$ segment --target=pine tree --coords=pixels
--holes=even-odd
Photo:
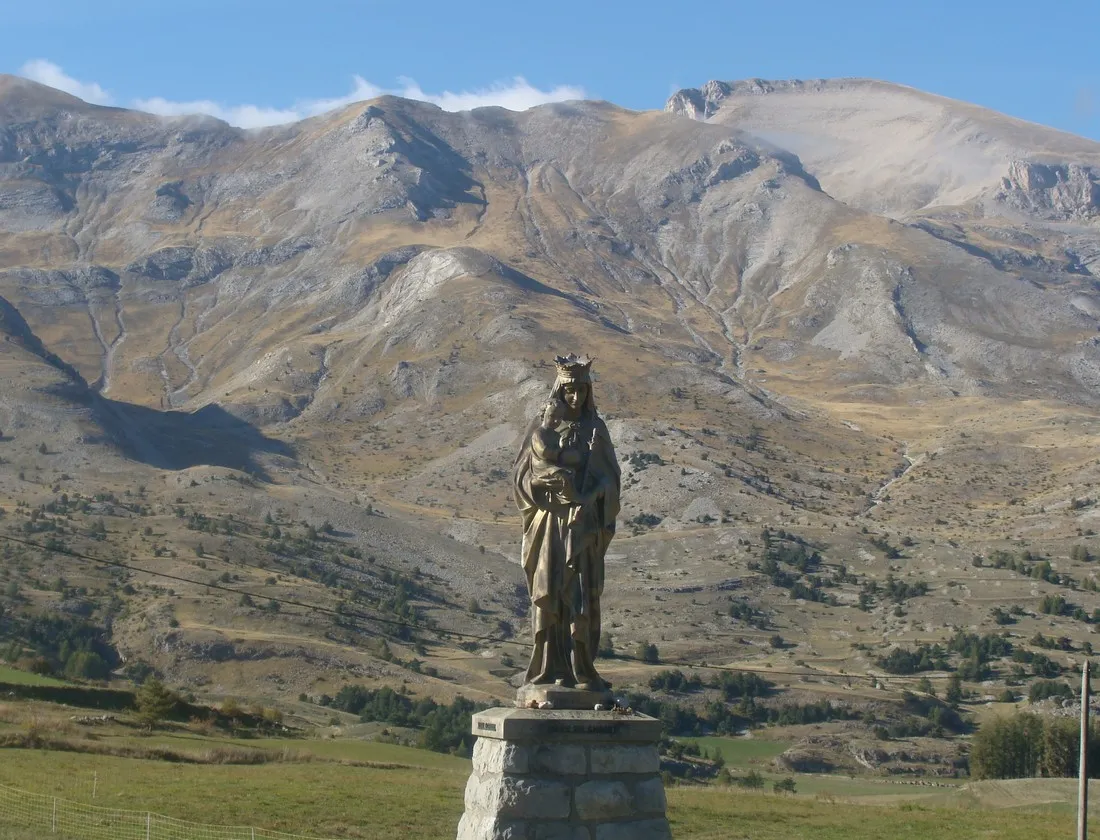
[[[963,698],[961,679],[958,674],[952,674],[949,679],[945,697],[946,702],[955,709],[961,702]]]
[[[140,720],[150,728],[167,717],[171,712],[177,701],[176,696],[155,677],[150,677],[141,687],[135,695],[135,702]]]

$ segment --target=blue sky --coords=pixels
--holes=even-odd
[[[94,100],[167,112],[204,110],[243,125],[283,121],[385,90],[409,94],[455,108],[490,102],[515,107],[581,94],[637,109],[660,108],[671,91],[715,79],[859,76],[886,79],[988,107],[1100,140],[1100,62],[1094,36],[1100,28],[1100,0],[1053,0],[1043,3],[920,0],[916,2],[728,2],[685,0],[670,3],[557,0],[540,4],[517,2],[386,2],[250,0],[35,0],[25,3],[6,0],[0,32],[0,71],[35,77]]]

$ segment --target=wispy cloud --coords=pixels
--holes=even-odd
[[[356,74],[353,78],[353,86],[351,92],[339,97],[308,100],[300,104],[296,109],[300,115],[298,119],[313,116],[345,106],[355,102],[377,97],[387,92],[382,88],[371,83]]]
[[[290,108],[282,109],[251,105],[229,106],[209,100],[176,102],[158,98],[135,100],[134,107],[161,115],[208,114],[240,127],[249,128],[289,123],[339,108],[355,102],[389,94],[432,103],[447,111],[459,111],[488,106],[498,106],[517,111],[551,102],[585,98],[584,89],[573,86],[558,86],[548,90],[538,89],[519,76],[508,82],[498,82],[488,87],[472,91],[428,93],[413,79],[399,78],[400,87],[387,89],[356,75],[350,92],[342,96],[300,101]]]
[[[111,95],[98,84],[82,82],[66,74],[59,65],[44,59],[37,59],[25,62],[18,73],[29,79],[68,93],[93,104],[107,105],[113,101]]]
[[[229,106],[210,100],[174,101],[159,97],[135,100],[132,105],[135,109],[163,116],[176,116],[201,114],[212,116],[239,127],[250,128],[290,123],[302,119],[302,114],[295,109],[279,109],[248,104],[235,106]]]
[[[518,112],[539,105],[553,102],[585,98],[584,88],[573,86],[558,86],[545,91],[532,86],[522,77],[518,76],[507,82],[498,82],[486,88],[456,93],[445,91],[440,94],[426,93],[413,79],[401,78],[401,90],[391,92],[403,97],[432,103],[447,111],[459,111],[488,106],[497,106]]]
[[[584,88],[564,85],[545,90],[533,86],[521,76],[470,91],[432,93],[426,91],[413,79],[401,77],[397,88],[384,88],[356,75],[350,91],[342,96],[303,100],[286,109],[253,104],[232,105],[210,99],[178,101],[155,97],[132,100],[131,106],[139,110],[166,116],[197,114],[209,115],[245,129],[290,123],[364,100],[387,94],[429,102],[449,112],[496,105],[517,112],[542,104],[585,97]],[[41,59],[23,64],[20,75],[65,91],[95,104],[112,104],[112,96],[96,83],[82,82],[67,75],[57,64]]]

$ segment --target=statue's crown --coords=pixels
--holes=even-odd
[[[568,356],[555,356],[555,362],[559,378],[574,381],[590,381],[590,372],[591,366],[595,359],[588,356],[580,357],[572,353]]]

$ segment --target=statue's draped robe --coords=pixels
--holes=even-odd
[[[531,437],[538,425],[538,419],[529,427],[514,467],[513,477],[515,498],[523,519],[522,559],[532,601],[532,622],[536,642],[526,681],[564,681],[599,679],[592,662],[598,649],[600,633],[600,603],[604,582],[604,556],[614,533],[620,494],[620,472],[607,428],[591,406],[586,406],[572,433],[570,446],[582,459],[575,472],[577,493],[584,494],[602,486],[603,495],[584,507],[569,505],[533,480]],[[574,640],[584,643],[587,656],[575,655]]]

